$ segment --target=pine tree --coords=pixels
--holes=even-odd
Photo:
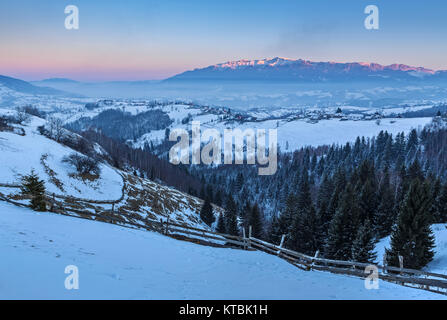
[[[263,239],[264,235],[263,225],[262,220],[259,209],[257,204],[255,203],[252,208],[249,220],[249,225],[252,226],[252,236],[259,239]]]
[[[300,212],[294,222],[292,229],[293,230],[290,241],[288,243],[291,248],[299,252],[307,254],[312,255],[318,250],[320,250],[323,242],[321,226],[321,222],[315,209],[312,205],[311,207]]]
[[[406,155],[408,160],[413,161],[415,155],[418,147],[419,141],[418,135],[416,130],[414,128],[410,133],[408,137],[408,141],[407,142],[405,152],[406,150]]]
[[[39,179],[38,175],[32,170],[30,174],[23,177],[22,182],[21,188],[22,194],[26,195],[31,196],[31,208],[36,211],[46,211],[45,194],[45,188],[44,181]]]
[[[394,193],[391,186],[390,180],[390,176],[388,168],[385,168],[383,177],[379,187],[378,195],[378,199],[379,203],[377,211],[373,221],[376,228],[375,232],[376,232],[378,238],[382,238],[391,234],[392,228],[394,223],[396,219],[395,208],[395,204]]]
[[[244,184],[244,178],[242,173],[241,172],[237,175],[235,183],[235,188],[236,192],[239,192],[242,188]]]
[[[442,187],[440,192],[436,200],[437,214],[437,222],[440,223],[447,223],[447,181]]]
[[[322,236],[326,238],[330,222],[332,217],[329,213],[328,207],[331,196],[333,192],[333,188],[332,181],[325,175],[321,184],[318,192],[317,203],[317,209],[319,218],[321,222]]]
[[[215,195],[214,200],[216,205],[218,206],[222,206],[222,197],[220,189],[218,189]]]
[[[399,267],[399,260],[398,256],[401,255],[404,259],[404,266],[413,269],[420,269],[433,259],[434,237],[431,230],[430,223],[430,218],[428,212],[430,208],[430,191],[427,183],[421,183],[418,179],[414,179],[404,200],[398,218],[397,224],[391,236],[391,248],[386,250],[389,265]]]
[[[279,221],[279,219],[275,214],[272,219],[268,232],[268,238],[267,240],[271,243],[275,244],[279,244],[281,238],[284,233],[281,232]]]
[[[377,188],[375,174],[375,169],[373,164],[368,161],[364,161],[360,166],[357,173],[354,173],[351,179],[354,186],[355,184],[355,192],[360,210],[360,215],[359,219],[363,222],[367,219],[373,220],[376,213],[377,208],[378,204],[377,193],[376,195]]]
[[[229,195],[226,201],[225,206],[225,217],[224,215],[225,220],[226,232],[231,235],[239,235],[239,229],[237,217],[238,217],[237,208],[237,206],[232,196],[230,195]]]
[[[351,257],[353,261],[367,263],[373,263],[377,256],[374,252],[375,245],[376,241],[375,242],[373,231],[369,220],[366,220],[364,224],[359,228],[355,239],[354,240],[351,250]]]
[[[341,197],[340,206],[338,207],[329,227],[328,238],[325,249],[326,255],[331,258],[342,260],[351,258],[352,254],[351,250],[353,242],[357,234],[357,229],[359,225],[359,215],[360,209],[357,202],[352,185],[349,183]]]
[[[215,218],[213,213],[213,209],[209,198],[207,197],[205,200],[200,212],[200,218],[209,226],[211,226],[213,222],[214,224]]]
[[[309,210],[312,205],[312,202],[310,190],[310,186],[309,179],[307,171],[304,171],[301,177],[299,184],[298,196],[297,203],[299,210]]]
[[[431,218],[431,222],[434,223],[441,223],[441,221],[439,221],[439,201],[442,187],[440,179],[436,179],[434,176],[430,175],[428,179],[430,183],[429,184],[431,188],[430,192],[432,205],[431,206],[429,212]]]
[[[237,216],[236,216],[233,214],[227,214],[226,217],[226,233],[231,235],[238,236],[239,236],[239,230]]]
[[[409,183],[409,184],[415,179],[417,179],[422,182],[423,180],[424,182],[424,173],[421,166],[420,162],[417,160],[415,160],[408,169],[406,177]]]
[[[294,218],[297,214],[297,204],[298,200],[295,194],[291,193],[287,198],[284,210],[279,217],[277,221],[277,225],[275,230],[279,235],[279,239],[283,236],[281,235],[286,235],[289,240],[290,238],[290,234],[292,230],[292,225]]]
[[[252,208],[249,202],[247,200],[241,211],[240,216],[240,217],[242,221],[242,226],[247,229],[250,224],[250,219]]]
[[[216,232],[224,234],[226,233],[226,229],[224,217],[222,213],[220,213],[218,219],[217,223]]]
[[[209,198],[211,203],[215,203],[214,198],[214,194],[213,189],[211,184],[209,184],[208,186],[207,184],[206,190],[206,194],[205,196]]]

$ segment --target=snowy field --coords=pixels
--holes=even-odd
[[[278,142],[282,150],[286,150],[286,144],[290,145],[288,150],[292,150],[307,146],[315,146],[337,144],[344,144],[348,142],[354,142],[358,136],[371,137],[375,136],[382,131],[387,131],[394,135],[401,132],[407,133],[412,129],[422,128],[427,124],[431,122],[431,118],[425,118],[401,119],[398,118],[394,119],[382,119],[379,126],[373,121],[340,121],[335,119],[329,120],[322,120],[315,124],[309,123],[305,121],[299,120],[282,124],[278,128]],[[275,121],[267,121],[265,127],[270,128],[274,128]]]
[[[286,299],[443,299],[447,297],[424,291],[404,287],[380,281],[380,290],[366,290],[362,279],[317,272],[305,272],[276,257],[264,253],[212,248],[174,240],[152,232],[125,229],[113,225],[45,213],[37,213],[0,202],[0,299]],[[67,276],[64,272],[67,265],[76,265],[79,271],[79,290],[65,290],[64,283]]]
[[[21,175],[25,175],[30,173],[32,169],[38,174],[41,179],[45,179],[46,188],[48,192],[63,195],[69,195],[82,198],[98,200],[115,200],[121,198],[123,182],[121,176],[112,168],[104,164],[100,164],[101,172],[100,178],[94,181],[82,180],[73,175],[75,170],[69,165],[61,160],[75,151],[43,136],[38,133],[37,127],[44,124],[46,121],[32,116],[30,123],[22,127],[27,135],[23,136],[9,132],[0,132],[0,183],[19,184]],[[54,171],[54,178],[62,183],[62,189],[56,185],[48,173],[48,168]],[[0,109],[0,114],[7,114],[9,111]]]
[[[358,136],[371,137],[376,136],[382,131],[387,131],[394,135],[401,132],[408,133],[413,129],[421,129],[432,121],[431,117],[411,118],[391,118],[381,119],[380,124],[375,121],[357,121],[353,120],[341,121],[339,119],[321,120],[317,123],[310,123],[303,119],[289,121],[287,120],[270,120],[257,122],[231,123],[227,123],[221,119],[221,116],[210,114],[199,114],[196,109],[192,109],[185,106],[178,105],[176,106],[168,106],[160,108],[162,111],[166,112],[173,121],[170,127],[171,130],[180,128],[190,130],[192,124],[182,124],[181,121],[190,113],[193,117],[193,121],[200,122],[202,132],[207,129],[217,129],[223,137],[224,129],[239,129],[243,131],[247,129],[251,129],[255,130],[262,129],[278,129],[278,143],[281,149],[290,151],[298,149],[302,147],[311,146],[317,147],[322,145],[341,144],[355,141]],[[143,147],[145,142],[151,141],[155,144],[161,143],[165,136],[165,130],[153,131],[142,136],[134,145],[136,147]]]

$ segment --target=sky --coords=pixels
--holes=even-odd
[[[447,42],[445,37],[447,29],[447,1],[439,0],[412,1],[394,0],[268,0],[130,0],[126,1],[102,0],[1,0],[0,5],[0,74],[27,80],[37,80],[56,77],[69,78],[82,81],[102,81],[163,79],[184,71],[233,60],[281,57],[318,61],[400,63],[437,69],[447,69]],[[365,7],[372,4],[379,8],[379,30],[368,30],[364,27]],[[76,5],[79,9],[79,30],[66,30],[64,9],[68,5]]]

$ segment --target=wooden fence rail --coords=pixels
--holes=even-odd
[[[342,261],[313,257],[289,250],[255,238],[251,238],[252,243],[261,250],[277,255],[287,260],[301,269],[310,270],[327,271],[333,273],[355,276],[364,278],[370,275],[363,270],[367,267],[373,264],[347,261]],[[391,267],[391,266],[374,265],[380,273],[379,278],[383,280],[403,285],[415,287],[443,294],[447,294],[447,280],[447,275],[411,269]]]

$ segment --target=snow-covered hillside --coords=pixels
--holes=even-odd
[[[359,121],[353,116],[342,121],[338,118],[326,119],[311,122],[309,118],[298,119],[290,115],[291,109],[282,109],[274,111],[255,111],[244,114],[229,113],[227,109],[219,108],[214,109],[180,104],[172,104],[156,106],[150,106],[148,102],[136,102],[116,101],[108,106],[101,106],[96,109],[77,112],[68,117],[62,116],[67,124],[82,118],[93,118],[102,112],[109,109],[124,110],[128,113],[134,115],[151,110],[159,110],[168,115],[172,122],[168,128],[172,130],[180,128],[190,130],[192,121],[199,122],[202,130],[210,129],[216,129],[223,135],[225,129],[239,129],[243,130],[250,129],[256,130],[261,129],[278,129],[278,143],[282,150],[292,151],[302,147],[338,144],[344,144],[348,142],[354,142],[358,136],[371,137],[376,136],[382,131],[387,131],[392,134],[403,132],[407,134],[412,129],[422,128],[432,121],[432,117],[410,118],[384,118],[379,121],[371,120],[363,120]],[[146,143],[157,145],[164,141],[166,133],[165,129],[153,130],[140,137],[135,141],[129,141],[135,147],[143,148]],[[371,109],[351,107],[342,108],[348,112],[361,109],[357,112],[366,112]],[[334,114],[336,108],[327,108],[328,114]],[[318,110],[318,108],[309,108],[308,110]]]
[[[175,240],[155,233],[122,228],[114,225],[62,216],[48,213],[39,213],[0,202],[0,299],[443,299],[445,296],[380,281],[380,290],[366,290],[362,279],[317,272],[307,272],[296,268],[283,260],[265,253],[213,248]],[[64,284],[67,275],[63,272],[68,265],[75,265],[79,271],[79,290],[66,290]]]
[[[0,196],[26,204],[30,203],[21,193],[19,188],[21,176],[29,174],[33,169],[40,179],[44,180],[47,193],[55,204],[59,213],[79,216],[93,220],[98,220],[116,223],[117,219],[122,223],[136,223],[144,226],[146,219],[159,221],[168,219],[179,224],[203,228],[208,228],[200,218],[199,213],[204,201],[189,195],[152,181],[138,177],[110,166],[107,162],[98,163],[101,170],[99,176],[93,179],[83,178],[76,174],[76,169],[64,161],[64,157],[77,152],[72,149],[57,142],[39,133],[38,127],[46,123],[42,118],[31,117],[26,123],[13,125],[20,132],[0,131]],[[18,116],[15,111],[0,109],[0,115]],[[98,154],[106,152],[95,144],[95,150]],[[217,216],[222,209],[214,205],[214,211]],[[67,134],[77,136],[66,131]]]
[[[58,143],[44,136],[39,133],[37,127],[45,124],[45,120],[35,117],[31,117],[29,123],[19,126],[24,129],[25,135],[20,135],[10,132],[0,132],[0,157],[2,166],[0,168],[0,183],[7,184],[20,184],[20,177],[30,173],[33,169],[46,183],[47,192],[59,195],[67,195],[75,197],[98,200],[117,200],[122,196],[123,180],[119,173],[108,165],[100,164],[101,172],[99,178],[93,181],[86,179],[81,179],[74,174],[74,168],[63,162],[62,159],[75,151]],[[0,115],[4,115],[13,114],[13,111],[0,109]]]
[[[443,274],[447,274],[447,224],[432,224],[432,230],[435,237],[435,255],[433,260],[423,269],[430,272]],[[390,247],[390,237],[387,237],[380,240],[376,246],[376,250],[378,259],[382,264],[382,259],[386,248],[389,249]]]

